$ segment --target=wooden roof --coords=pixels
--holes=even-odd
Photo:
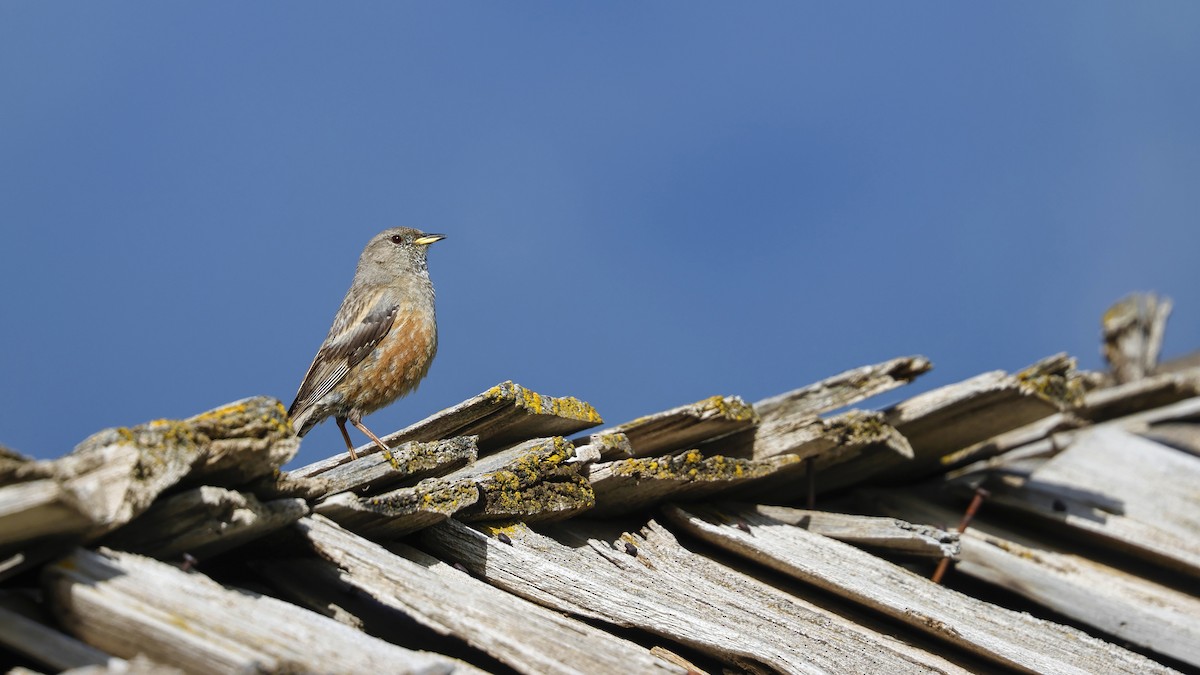
[[[36,461],[0,451],[0,659],[19,672],[518,672],[522,673],[853,672],[1168,672],[1200,669],[1200,368],[1192,358],[1161,365],[1157,356],[1171,303],[1155,296],[1130,296],[1103,317],[1110,373],[1080,372],[1071,358],[1057,354],[1014,373],[995,371],[917,395],[883,409],[853,408],[930,370],[927,358],[905,357],[857,369],[751,404],[735,396],[715,396],[609,427],[589,404],[504,383],[389,436],[390,458],[370,445],[283,474],[278,470],[299,448],[280,402],[263,397],[239,401],[190,418],[101,431],[60,460]]]

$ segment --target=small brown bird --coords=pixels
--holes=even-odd
[[[411,228],[392,228],[379,233],[368,244],[360,257],[353,281],[334,319],[332,327],[309,368],[288,413],[297,434],[303,437],[313,426],[333,415],[345,441],[351,458],[357,458],[345,424],[347,420],[374,441],[385,454],[391,455],[387,445],[361,422],[362,417],[389,404],[415,389],[428,371],[438,346],[433,287],[427,269],[427,246],[444,238],[443,234],[427,234]]]

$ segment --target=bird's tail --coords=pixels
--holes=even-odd
[[[288,411],[288,416],[296,435],[302,437],[316,425],[319,420],[313,418],[315,410],[313,406],[309,405],[300,405],[301,401],[298,399],[292,403]]]

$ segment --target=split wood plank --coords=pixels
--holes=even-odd
[[[530,521],[554,520],[567,518],[592,508],[595,504],[595,494],[583,472],[584,464],[574,461],[576,450],[571,442],[562,437],[550,437],[530,440],[502,451],[481,458],[476,462],[444,477],[448,483],[475,483],[481,495],[477,503],[457,513],[456,518],[470,521],[520,519]]]
[[[359,497],[347,491],[324,499],[313,507],[314,512],[329,518],[343,526],[365,536],[380,539],[397,538],[445,520],[457,512],[473,505],[479,500],[480,491],[473,482],[451,482],[438,478],[424,480],[416,486],[400,488],[375,496]]]
[[[1148,439],[1191,454],[1200,457],[1200,423],[1165,423],[1152,426],[1138,434]]]
[[[1016,477],[1000,463],[993,470],[1009,473],[1009,481],[988,483],[993,495],[991,502],[1058,522],[1100,538],[1122,550],[1200,578],[1200,499],[1194,487],[1200,483],[1200,459],[1114,427],[1096,427],[1076,436],[1068,447],[1036,468],[1018,485],[1013,484]]]
[[[444,476],[374,496],[358,497],[350,493],[342,493],[321,501],[313,510],[361,534],[396,537],[430,525],[452,515],[467,520],[490,520],[519,518],[529,520],[545,520],[566,518],[594,507],[595,493],[581,471],[581,463],[572,462],[576,448],[561,436],[527,441],[511,448],[482,457],[472,464]]]
[[[798,465],[799,457],[787,455],[761,460],[734,458],[719,455],[706,457],[697,449],[682,453],[654,458],[634,458],[594,465],[591,469],[589,479],[595,494],[595,506],[587,515],[601,517],[643,510],[652,505],[669,500],[690,500],[712,495],[778,473],[787,467]]]
[[[588,457],[587,461],[609,461],[634,457],[633,448],[626,434],[618,432],[613,433],[605,432],[591,434],[587,437],[574,440],[577,447],[577,457]]]
[[[822,672],[963,672],[962,668],[950,661],[829,610],[685,549],[667,530],[651,520],[640,533],[611,532],[605,523],[574,521],[532,529],[524,524],[480,530],[450,519],[421,533],[421,542],[444,559],[458,563],[495,586],[555,610],[624,627],[634,627],[690,647],[742,669],[757,672],[817,673]],[[507,544],[497,537],[504,533]]]
[[[322,492],[308,498],[317,498],[345,491],[352,491],[360,494],[378,491],[382,488],[405,482],[415,483],[421,479],[445,474],[475,461],[478,457],[477,436],[465,436],[435,441],[410,441],[399,444],[391,449],[392,456],[390,460],[382,452],[362,455],[355,460],[336,465],[318,473],[307,473],[295,478],[317,478],[321,480]]]
[[[787,424],[791,422],[803,422],[810,417],[850,406],[868,398],[884,393],[909,383],[932,368],[932,363],[924,356],[908,356],[849,370],[816,383],[782,394],[764,399],[754,404],[755,409],[763,419],[764,424]]]
[[[27,481],[0,487],[0,544],[15,543],[47,535],[77,533],[93,539],[116,528],[142,513],[164,490],[182,482],[216,482],[233,486],[270,476],[295,453],[299,445],[282,406],[276,399],[261,397],[239,401],[182,421],[160,420],[130,428],[109,429],[93,435],[65,457],[51,461],[27,462],[10,478]]]
[[[1158,408],[1200,395],[1200,367],[1179,371],[1162,373],[1115,385],[1091,390],[1085,395],[1083,403],[1075,412],[1081,417],[1097,423],[1151,409]]]
[[[914,523],[896,518],[848,514],[764,505],[752,506],[758,513],[783,523],[796,526],[814,533],[859,546],[866,546],[894,553],[933,558],[957,558],[960,551],[959,534],[928,525]],[[921,522],[941,522],[928,520]]]
[[[1041,673],[1065,673],[1124,672],[1129,673],[1172,672],[1156,662],[1090,636],[1078,630],[992,605],[936,584],[905,569],[848,545],[784,523],[747,508],[723,512],[710,508],[668,506],[663,510],[672,522],[698,537],[759,563],[863,605],[945,641],[1006,666]],[[728,523],[737,517],[749,525],[750,533]]]
[[[292,498],[260,502],[254,495],[212,486],[203,486],[173,496],[155,503],[140,517],[105,538],[104,543],[109,547],[143,554],[166,560],[175,559],[185,554],[201,559],[229,550],[283,528],[310,512],[305,500]]]
[[[875,411],[851,410],[828,418],[814,417],[806,423],[791,425],[785,428],[778,425],[764,426],[755,429],[753,438],[743,433],[706,442],[697,446],[703,452],[752,457],[759,460],[785,455],[793,455],[800,459],[814,458],[817,467],[821,468],[856,457],[868,448],[887,448],[910,460],[914,453],[907,439],[888,423],[883,413]]]
[[[884,432],[886,422],[860,410],[831,420],[822,420],[821,415],[845,407],[905,385],[932,368],[932,364],[923,356],[910,356],[849,370],[816,383],[757,402],[753,407],[762,420],[757,427],[725,437],[702,447],[706,450],[734,456],[744,456],[759,459],[787,454],[796,454],[802,458],[819,454],[839,445],[852,444],[858,439],[867,441],[859,445],[875,443],[895,443],[897,451],[912,456],[903,437],[893,438],[893,434]]]
[[[890,482],[920,477],[944,471],[943,458],[966,447],[1049,416],[1080,403],[1083,395],[1082,379],[1074,368],[1074,360],[1062,353],[1042,360],[1012,376],[1002,371],[989,372],[962,382],[924,393],[902,402],[885,411],[887,422],[908,440],[916,456],[909,460],[883,448],[871,448],[856,457],[822,470],[818,478],[818,489],[825,492],[880,478]]]
[[[1157,365],[1166,323],[1172,308],[1171,299],[1151,293],[1136,293],[1123,298],[1106,311],[1102,319],[1104,343],[1102,350],[1116,382],[1129,382],[1153,373]]]
[[[341,568],[340,579],[382,603],[441,633],[458,637],[523,674],[599,672],[682,673],[686,670],[651,655],[645,648],[496,589],[412,547],[396,544],[391,551],[341,528],[328,519],[313,515],[296,523],[318,554]]]
[[[690,449],[700,442],[752,428],[759,422],[753,407],[737,396],[713,396],[703,400],[639,418],[604,430],[600,433],[622,433],[627,437],[633,457],[645,457],[674,451]]]
[[[56,671],[95,665],[103,666],[121,660],[8,608],[0,606],[0,645]]]
[[[105,549],[98,552],[78,548],[71,556],[46,568],[43,576],[50,607],[65,628],[94,647],[127,659],[141,652],[158,662],[171,664],[193,673],[230,672],[315,672],[338,673],[389,672],[480,672],[468,665],[440,655],[407,650],[366,635],[326,617],[270,597],[225,587],[197,572],[185,572],[154,559]]]
[[[1111,635],[1126,643],[1151,650],[1200,668],[1200,598],[1095,561],[1040,538],[1034,538],[987,518],[985,513],[973,520],[970,528],[962,536],[962,554],[955,567],[956,572],[986,581]],[[902,491],[879,491],[867,498],[873,506],[888,514],[931,522],[951,522],[960,516],[955,511]],[[1038,535],[1035,529],[1028,534]]]
[[[944,456],[942,462],[945,468],[954,469],[956,474],[968,473],[992,466],[1010,463],[1014,455],[1022,457],[1052,456],[1071,444],[1076,437],[1093,429],[1112,428],[1146,436],[1161,425],[1181,421],[1200,421],[1200,396],[1194,396],[1158,407],[1142,409],[1092,425],[1072,412],[1059,413]],[[1118,385],[1115,389],[1147,383],[1156,378],[1148,378],[1126,385]]]
[[[478,436],[477,445],[480,454],[486,454],[529,438],[570,435],[601,424],[603,420],[592,405],[572,397],[553,397],[540,394],[507,380],[457,405],[445,409],[407,427],[387,435],[381,439],[390,447],[409,441],[435,441],[464,436]],[[297,477],[314,476],[349,461],[348,452],[325,459],[290,472]],[[380,451],[372,442],[355,449],[360,458]]]

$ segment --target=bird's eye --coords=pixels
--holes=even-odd
[[[390,240],[395,244],[402,244],[404,240],[401,235],[391,235]]]

